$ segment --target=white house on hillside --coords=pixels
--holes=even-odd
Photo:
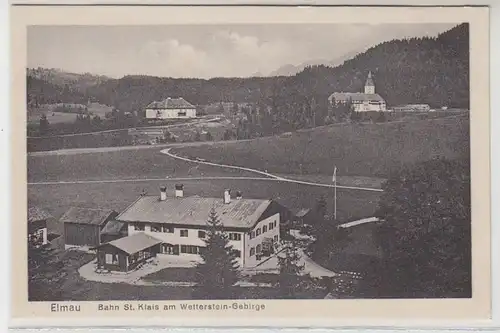
[[[335,92],[329,97],[329,101],[330,105],[334,105],[345,104],[350,101],[354,111],[357,112],[380,111],[387,111],[386,104],[385,100],[381,96],[375,92],[375,85],[372,76],[371,72],[369,72],[364,88],[364,93],[358,92],[353,93],[351,92]]]
[[[162,101],[155,101],[151,103],[146,107],[146,111],[145,113],[146,119],[179,119],[196,118],[196,107],[188,102],[182,98],[170,98],[170,97]]]
[[[128,225],[128,236],[120,240],[121,246],[127,247],[127,238],[136,243],[136,234],[141,233],[159,241],[158,255],[181,256],[191,257],[196,260],[205,243],[208,216],[213,207],[230,239],[230,243],[236,251],[240,267],[244,268],[256,266],[273,252],[273,244],[280,241],[280,224],[287,211],[284,207],[271,200],[253,199],[247,199],[238,194],[235,198],[231,198],[230,190],[226,190],[221,198],[203,198],[198,196],[184,197],[183,185],[177,185],[171,196],[167,195],[166,187],[161,187],[159,195],[140,197],[115,219]]]

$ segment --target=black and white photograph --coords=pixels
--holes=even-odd
[[[26,82],[28,203],[28,301],[186,300],[218,299],[471,298],[471,250],[469,24],[331,24],[135,26],[33,26],[28,28]]]
[[[119,325],[132,318],[165,319],[170,324],[185,317],[193,323],[216,318],[222,324],[269,323],[281,317],[286,321],[343,318],[413,317],[458,318],[487,316],[490,308],[489,151],[488,61],[483,10],[456,8],[452,10],[423,8],[325,8],[298,12],[281,8],[186,8],[110,6],[93,9],[89,7],[18,9],[18,26],[12,35],[15,62],[13,104],[18,128],[12,146],[18,154],[12,174],[16,221],[12,221],[13,297],[14,318],[33,318],[120,318]],[[414,18],[401,19],[403,13],[414,13]],[[125,13],[137,15],[129,22]],[[271,18],[280,11],[284,18]]]

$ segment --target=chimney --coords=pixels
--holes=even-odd
[[[226,189],[224,192],[224,204],[229,204],[231,201],[230,189]]]
[[[241,200],[242,198],[242,192],[241,191],[237,191],[236,194],[236,198],[237,200]]]
[[[176,184],[175,187],[175,197],[178,198],[182,198],[183,196],[183,184]]]
[[[167,197],[166,188],[166,186],[162,186],[161,188],[160,186],[160,201],[165,201]]]

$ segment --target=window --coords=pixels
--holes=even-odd
[[[274,237],[274,241],[277,242],[278,240],[278,235],[275,235]]]
[[[186,111],[179,111],[178,114],[179,117],[183,117],[184,115],[184,118],[187,114]]]
[[[274,228],[274,224],[275,223],[271,222],[269,224],[269,230],[272,230]]]
[[[154,232],[161,232],[162,230],[162,225],[157,223],[153,223],[152,225],[151,223],[151,231]]]
[[[256,231],[256,236],[259,236],[261,234],[261,230],[259,227]]]
[[[277,225],[277,221],[274,221],[274,227],[278,226]]]
[[[116,254],[112,254],[106,253],[106,257],[105,260],[106,264],[110,264],[117,265],[118,263],[118,256]]]
[[[267,232],[267,225],[266,225],[264,226],[263,227],[263,233]]]
[[[255,231],[252,231],[250,234],[250,239],[256,238],[255,237]]]
[[[257,254],[261,253],[262,246],[260,245],[262,244],[258,244],[256,247],[256,250]]]
[[[192,254],[198,254],[200,253],[202,248],[197,246],[187,245],[181,245],[181,253]]]
[[[180,237],[188,237],[188,230],[180,230]]]
[[[163,232],[166,233],[174,233],[174,227],[170,226],[163,225]]]
[[[229,239],[231,240],[240,241],[241,239],[241,234],[237,233],[229,233]]]
[[[254,256],[255,254],[255,249],[256,248],[252,247],[250,249],[250,256]]]
[[[136,223],[135,225],[134,223],[134,230],[137,231],[144,231],[145,229],[145,228],[144,224],[140,223]]]
[[[201,238],[205,238],[206,236],[206,232],[201,230],[199,230],[198,233],[198,237]]]

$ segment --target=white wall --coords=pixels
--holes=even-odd
[[[146,109],[146,118],[149,119],[172,119],[181,118],[179,119],[195,118],[196,116],[196,109],[194,108],[192,109]],[[179,112],[184,112],[187,114],[184,116],[179,116]]]
[[[274,236],[278,236],[278,243],[280,239],[280,232],[279,234],[280,226],[280,215],[281,214],[277,213],[259,222],[251,231],[255,231],[260,228],[262,232],[262,229],[265,224],[268,228],[267,232],[261,234],[252,239],[250,239],[251,232],[245,233],[244,261],[244,267],[252,267],[256,266],[259,262],[264,260],[267,258],[265,257],[258,261],[255,255],[250,256],[250,251],[251,247],[256,248],[257,245],[262,243],[265,238],[274,238]],[[273,222],[276,221],[276,228],[269,230],[269,223]]]
[[[146,223],[142,223],[145,227],[145,231],[135,231],[133,223],[129,223],[128,228],[128,234],[130,235],[139,232],[143,232],[152,236],[160,240],[164,243],[167,243],[175,245],[191,245],[195,246],[204,247],[205,244],[204,240],[198,237],[198,231],[206,231],[206,229],[198,229],[194,227],[190,228],[174,227],[174,233],[158,232],[151,231],[150,224]],[[229,243],[235,250],[239,250],[241,253],[240,261],[239,263],[241,267],[243,260],[243,242],[244,232],[233,232],[238,233],[242,236],[240,241],[230,240]],[[188,237],[180,237],[180,230],[188,230]],[[185,256],[197,256],[196,254],[192,254],[180,253],[180,255]]]
[[[361,103],[353,103],[353,105],[354,111],[358,112],[379,111],[386,111],[386,104],[384,103],[379,104]]]

